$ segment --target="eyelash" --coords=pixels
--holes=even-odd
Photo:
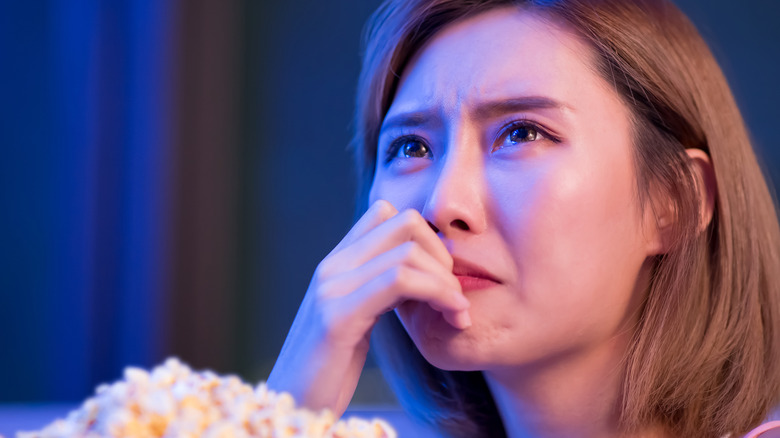
[[[543,139],[547,139],[555,143],[560,143],[561,139],[554,135],[537,123],[526,119],[513,119],[503,125],[493,142],[493,151],[500,149],[495,147],[497,142],[508,135],[513,131],[520,128],[531,129],[537,132]],[[390,163],[396,156],[403,145],[409,140],[418,141],[424,145],[430,150],[432,149],[425,140],[419,136],[414,134],[404,134],[392,141],[387,149],[385,159],[385,164]]]
[[[400,149],[407,141],[411,140],[418,141],[423,144],[427,147],[430,152],[431,148],[425,140],[419,136],[414,134],[404,134],[399,137],[393,140],[390,144],[386,152],[385,160],[385,164],[391,163],[390,162],[395,159]]]
[[[544,139],[550,140],[554,143],[560,143],[560,138],[550,133],[550,131],[535,122],[525,119],[513,119],[503,125],[493,142],[493,151],[497,150],[496,145],[500,140],[511,134],[514,130],[521,129],[530,129],[534,131]]]

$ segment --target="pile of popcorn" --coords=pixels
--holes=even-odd
[[[18,433],[16,438],[87,438],[110,437],[150,438],[154,437],[187,438],[298,438],[396,438],[396,432],[384,421],[377,419],[369,421],[357,418],[338,421],[330,411],[325,410],[319,413],[295,407],[292,396],[287,393],[276,393],[268,389],[263,382],[254,389],[234,376],[221,377],[210,371],[195,372],[176,359],[169,359],[162,365],[157,367],[150,373],[138,368],[127,368],[124,373],[124,380],[108,385],[99,386],[94,397],[86,400],[81,407],[69,414],[66,419],[57,420],[40,431]]]

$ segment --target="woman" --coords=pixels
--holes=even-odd
[[[780,232],[774,207],[731,92],[707,46],[681,12],[665,0],[530,0],[524,1],[398,0],[385,2],[372,18],[357,99],[355,152],[362,175],[362,216],[338,246],[320,263],[268,384],[294,393],[302,404],[344,412],[355,388],[373,331],[381,364],[401,401],[412,413],[452,436],[712,437],[741,436],[764,421],[780,395],[780,294],[778,278]]]

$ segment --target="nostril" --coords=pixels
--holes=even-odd
[[[465,221],[458,219],[455,220],[450,224],[454,227],[464,231],[468,231],[469,230],[469,226],[468,225]]]
[[[434,232],[438,234],[439,233],[439,229],[432,223],[433,222],[427,221],[428,225],[431,227]]]

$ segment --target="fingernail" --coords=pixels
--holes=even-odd
[[[457,313],[454,318],[459,328],[464,329],[471,327],[472,323],[469,312],[466,309]]]

